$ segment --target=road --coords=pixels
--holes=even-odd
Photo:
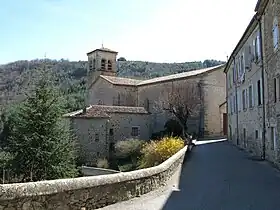
[[[170,181],[167,186],[158,190],[128,201],[122,202],[102,208],[102,210],[169,210],[275,210],[280,209],[280,172],[264,161],[257,161],[250,158],[248,154],[240,150],[226,141],[211,142],[206,141],[204,142],[197,142],[198,144],[193,150],[189,158],[180,172],[179,170]]]

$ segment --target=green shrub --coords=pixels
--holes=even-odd
[[[97,162],[96,166],[99,168],[109,169],[107,168],[109,168],[109,164],[107,159],[105,158],[101,159],[98,159]]]
[[[125,140],[117,142],[115,146],[115,157],[118,159],[124,159],[133,157],[137,157],[141,154],[141,150],[144,143],[144,141],[143,140],[133,139],[127,139],[129,140]]]
[[[158,141],[152,141],[148,143],[146,143],[141,151],[142,152],[142,156],[140,160],[140,168],[144,168],[151,167],[155,166],[163,162],[169,158],[177,152],[184,147],[184,141],[179,137],[165,137]]]

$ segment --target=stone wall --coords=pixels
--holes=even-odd
[[[279,142],[280,134],[280,81],[279,77],[280,73],[280,52],[279,48],[280,44],[279,35],[278,36],[278,47],[274,47],[273,35],[272,31],[274,26],[274,21],[278,21],[278,30],[279,32],[280,12],[280,1],[269,1],[266,7],[264,15],[262,16],[263,44],[264,61],[265,75],[267,78],[267,84],[265,87],[267,90],[267,104],[268,102],[267,110],[267,114],[266,118],[268,122],[268,125],[266,133],[266,139],[265,143],[266,149],[266,159],[275,163],[279,166],[280,152],[280,146]],[[275,91],[274,84],[274,79],[276,79],[276,89]],[[274,137],[273,130],[275,130],[275,137]],[[276,92],[276,101],[274,95]],[[278,141],[274,141],[274,139]]]
[[[114,138],[110,139],[110,143],[115,143],[122,140],[130,139],[135,138],[143,140],[149,140],[151,135],[150,120],[150,115],[146,114],[138,114],[132,113],[134,114],[126,113],[110,113],[109,125],[108,130],[111,129],[113,130],[113,137]],[[139,135],[138,137],[134,137],[131,135],[133,126],[134,126],[138,127],[139,131]]]
[[[75,118],[69,119],[72,123],[72,127],[74,130],[75,135],[77,139],[77,145],[79,157],[81,161],[85,164],[90,166],[95,164],[97,159],[102,158],[109,158],[109,144],[107,136],[108,132],[108,118],[90,118],[92,119],[84,118]]]
[[[7,210],[54,210],[89,210],[98,208],[121,201],[127,200],[132,198],[149,192],[158,188],[166,183],[166,182],[181,165],[183,162],[187,147],[185,147],[165,162],[155,167],[129,172],[125,172],[116,174],[88,177],[77,178],[25,183],[0,185],[0,209]]]
[[[263,127],[262,123],[263,115],[263,104],[258,105],[258,89],[257,84],[259,79],[261,82],[261,62],[255,58],[253,60],[253,55],[249,53],[246,53],[246,47],[250,46],[253,47],[253,40],[255,40],[259,32],[259,28],[256,21],[252,23],[252,24],[244,39],[238,48],[239,49],[236,53],[236,55],[231,62],[227,70],[228,96],[227,100],[228,106],[228,121],[229,129],[228,136],[231,141],[235,144],[256,156],[261,157],[262,153],[262,135]],[[240,83],[236,86],[233,82],[234,62],[236,66],[237,60],[244,52],[246,60],[248,59],[249,68],[245,69],[245,77],[244,82]],[[242,97],[242,91],[247,91],[246,104],[245,108],[243,108]],[[252,104],[249,108],[249,87],[253,88],[252,89]]]
[[[92,167],[83,166],[81,167],[81,171],[84,177],[85,176],[95,176],[104,175],[111,174],[120,173],[120,171],[113,170],[109,169],[100,168]]]
[[[109,105],[107,106],[117,105],[118,97],[120,101],[119,105],[130,106],[136,106],[137,104],[137,88],[132,86],[130,86],[114,85],[102,78],[99,78],[91,87],[88,91],[88,104],[86,105],[98,104]]]

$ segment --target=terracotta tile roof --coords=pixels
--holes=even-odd
[[[65,117],[84,118],[108,118],[111,116],[108,114],[113,113],[119,113],[138,114],[149,114],[145,109],[144,107],[135,107],[119,106],[115,106],[97,105],[91,105],[91,106],[87,108],[86,113],[83,113],[83,110],[79,110],[75,112],[69,113],[63,116]]]
[[[141,80],[133,79],[120,77],[108,76],[100,75],[100,77],[104,78],[104,79],[113,84],[118,85],[124,85],[135,86],[141,82],[143,81]]]
[[[226,65],[224,65],[224,64],[213,67],[207,68],[190,71],[170,75],[146,80],[141,80],[126,78],[121,77],[107,76],[101,75],[102,78],[115,85],[121,85],[138,86],[147,85],[160,82],[165,82],[171,80],[181,79],[202,74],[212,70],[218,69]]]

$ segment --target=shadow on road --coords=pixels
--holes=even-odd
[[[257,163],[246,158],[246,154],[228,143],[225,139],[218,141],[213,140],[205,141],[197,141],[196,146],[188,156],[181,173],[180,182],[177,190],[172,192],[166,202],[162,209],[165,210],[227,210],[265,210],[263,209],[272,210],[279,209],[280,203],[280,178],[279,173],[269,167]]]
[[[185,208],[189,205],[191,197],[194,197],[190,194],[193,193],[191,189],[194,187],[194,182],[192,182],[192,180],[195,175],[193,170],[192,172],[193,158],[198,158],[196,154],[197,153],[196,151],[197,147],[206,147],[212,146],[216,146],[214,145],[227,140],[225,139],[221,139],[219,140],[203,140],[195,142],[195,146],[192,151],[192,152],[186,154],[184,166],[181,172],[180,181],[177,191],[172,191],[162,210],[180,210],[182,209],[187,210],[187,208]],[[207,174],[205,174],[205,178],[207,178]],[[193,199],[191,202],[195,202]]]

